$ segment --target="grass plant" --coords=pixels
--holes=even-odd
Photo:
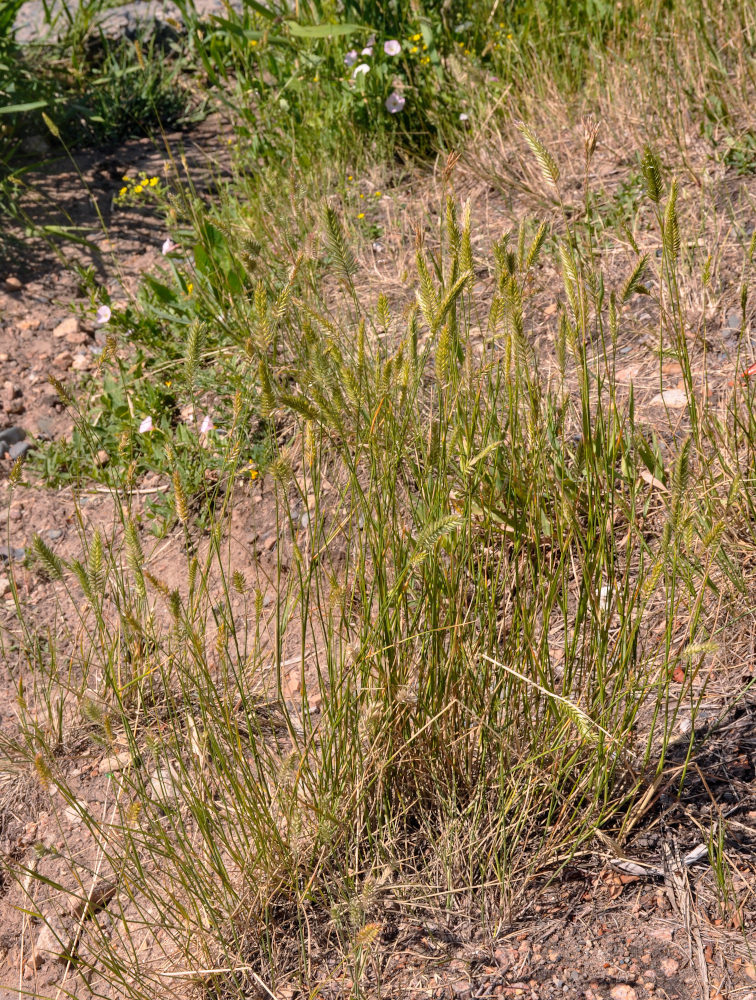
[[[399,152],[412,136],[381,108],[389,76],[359,95],[339,76],[318,109],[329,132],[319,143],[306,116],[313,98],[306,74],[340,73],[346,46],[369,29],[433,35],[439,60],[421,71],[435,102],[420,129],[430,145],[464,133],[457,110],[436,95],[458,57],[446,8],[427,7],[417,25],[392,22],[381,4],[346,4],[340,27],[330,6],[313,3],[289,21],[253,3],[195,39],[201,66],[232,104],[240,89],[255,96],[237,112],[238,161],[233,186],[211,203],[188,182],[160,194],[175,246],[125,310],[115,312],[94,413],[59,387],[77,422],[77,474],[107,445],[113,461],[99,474],[114,496],[113,529],[88,531],[80,510],[81,556],[65,561],[40,537],[33,544],[37,570],[55,582],[73,625],[55,635],[40,633],[14,587],[26,681],[17,688],[21,733],[2,737],[8,763],[32,773],[55,807],[74,811],[92,842],[91,853],[55,848],[56,881],[94,914],[67,967],[92,988],[139,999],[173,995],[186,985],[209,995],[381,995],[380,967],[373,959],[380,913],[430,913],[451,925],[474,912],[492,941],[540,886],[609,833],[620,848],[648,809],[661,783],[681,785],[705,727],[697,723],[722,642],[752,612],[756,446],[752,381],[739,377],[745,343],[732,357],[733,385],[715,405],[707,395],[707,328],[690,317],[731,263],[718,263],[708,215],[696,226],[691,162],[680,129],[661,160],[648,114],[630,178],[610,197],[594,178],[601,134],[591,118],[567,151],[554,149],[531,114],[522,122],[471,95],[480,145],[439,160],[432,225],[418,218],[403,280],[374,287],[365,277],[365,202],[371,158]],[[512,29],[518,62],[501,50],[481,6],[470,3],[469,81],[505,65],[512,85],[540,51],[562,51],[565,24],[575,34],[572,70],[596,89],[620,55],[658,54],[661,43],[643,34],[663,21],[686,29],[675,98],[681,119],[697,112],[692,66],[721,81],[728,55],[710,43],[738,22],[738,45],[750,45],[750,7],[742,3],[718,14],[703,1],[670,9],[532,3]],[[475,199],[460,196],[458,179],[477,176],[528,197],[538,217],[521,217],[484,248]],[[233,514],[260,490],[275,514],[276,559],[269,576],[243,568]],[[622,375],[644,309],[653,332],[662,406],[652,427]],[[168,582],[154,568],[159,547],[135,487],[147,469],[171,483],[160,515],[182,569]],[[106,802],[95,809],[81,799],[69,762],[84,749],[110,762]],[[721,822],[708,840],[726,908],[734,908]],[[314,168],[357,121],[375,145]],[[737,292],[745,331],[755,239],[744,243]],[[683,405],[671,407],[662,375],[667,363],[678,365]],[[36,914],[39,868],[13,869]],[[382,168],[398,202],[403,165]],[[548,350],[536,336],[541,313],[553,319]],[[336,100],[374,102],[366,120]],[[742,170],[749,146],[737,161],[711,155],[725,169]],[[91,902],[101,884],[113,886],[105,908]],[[286,170],[274,163],[282,148],[296,151]],[[15,466],[11,488],[23,490],[23,467]],[[587,63],[599,51],[605,60],[592,77]]]

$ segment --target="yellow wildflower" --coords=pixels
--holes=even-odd
[[[159,181],[158,177],[154,176],[149,180],[149,184],[151,187],[155,187],[159,182]]]
[[[193,291],[194,285],[193,287],[193,283],[189,282],[187,285],[187,295],[191,295]]]
[[[358,219],[362,219],[365,217],[365,213],[364,212],[360,212],[357,217]]]
[[[127,186],[125,186],[121,188],[119,192],[119,196],[122,197],[127,194],[128,190]]]
[[[417,33],[413,35],[411,41],[416,42],[420,40],[422,36],[421,33]]]
[[[143,185],[139,184],[134,187],[134,193],[136,194],[140,194],[143,190]]]

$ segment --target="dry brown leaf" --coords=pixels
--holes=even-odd
[[[649,485],[656,488],[665,493],[669,492],[668,491],[665,485],[646,469],[642,469],[639,474],[641,479]]]

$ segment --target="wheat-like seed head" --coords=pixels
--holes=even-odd
[[[515,125],[524,137],[539,165],[544,180],[558,190],[559,175],[559,169],[554,159],[529,125],[523,122],[519,122]]]
[[[189,519],[189,506],[188,501],[179,472],[175,470],[172,475],[172,479],[174,491],[174,505],[177,517],[182,524],[186,524]]]

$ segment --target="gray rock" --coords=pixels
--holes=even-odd
[[[56,431],[56,425],[54,420],[43,416],[37,416],[35,423],[37,437],[47,440],[51,440],[55,437]]]
[[[95,44],[102,34],[108,40],[141,38],[153,41],[159,45],[169,44],[186,31],[179,8],[169,0],[133,0],[129,2],[99,9],[90,28],[89,38]],[[55,42],[65,34],[68,17],[76,13],[81,0],[52,0],[28,0],[22,7],[15,21],[15,37],[18,42]],[[210,14],[225,14],[223,0],[196,0],[195,9],[200,18],[207,19]],[[231,6],[239,12],[244,8],[241,0],[231,0]],[[64,10],[71,12],[63,17]]]
[[[21,141],[21,150],[28,155],[35,156],[48,156],[52,151],[52,146],[47,137],[37,134],[24,137]]]
[[[727,315],[726,324],[730,330],[736,330],[740,328],[741,324],[742,316],[739,311],[732,311]]]
[[[15,460],[25,455],[29,450],[33,448],[33,443],[29,441],[20,441],[11,446],[8,453],[11,460]]]
[[[17,426],[13,426],[0,431],[0,452],[2,452],[12,445],[24,440],[26,436],[26,431],[22,428]]]
[[[25,557],[26,553],[24,548],[11,547],[10,550],[7,545],[0,545],[0,560],[5,561],[9,561],[11,558],[16,561],[22,561]]]
[[[63,535],[63,531],[59,529],[52,529],[47,532],[48,538],[53,541],[59,539]]]

